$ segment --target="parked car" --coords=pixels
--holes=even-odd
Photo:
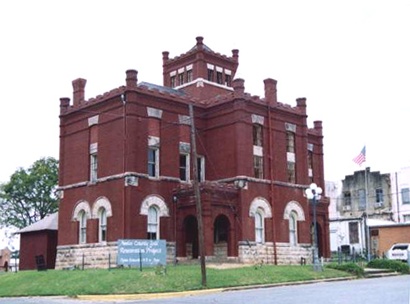
[[[389,259],[396,260],[400,260],[406,262],[408,261],[410,249],[410,243],[396,243],[388,250],[387,257]]]

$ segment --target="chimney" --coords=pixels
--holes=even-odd
[[[321,135],[322,133],[322,121],[314,121],[314,129],[320,132]]]
[[[61,114],[67,111],[68,108],[70,104],[70,98],[66,97],[62,97],[61,99],[60,97],[60,114]]]
[[[232,52],[232,56],[235,62],[238,62],[238,57],[239,57],[238,53],[239,55],[239,50],[237,49],[233,49]]]
[[[77,79],[72,81],[73,89],[73,104],[74,106],[78,106],[84,102],[84,91],[86,83],[86,79],[79,78]]]
[[[127,70],[126,73],[126,86],[129,88],[135,88],[137,87],[137,83],[138,79],[137,80],[138,71],[134,70]]]
[[[162,56],[163,64],[165,64],[169,59],[169,53],[168,51],[164,51],[162,52]]]
[[[203,37],[199,36],[197,37],[196,38],[197,43],[196,46],[197,44],[197,49],[200,50],[204,49],[203,48]]]
[[[267,103],[273,105],[277,103],[277,81],[273,79],[269,78],[264,80],[265,90],[265,99]]]
[[[297,106],[301,111],[302,113],[306,114],[306,98],[302,97],[304,98],[298,98],[296,99],[297,105]]]
[[[242,79],[238,78],[239,79],[234,79],[232,83],[232,86],[234,90],[234,96],[236,97],[240,97],[244,96],[245,91],[244,82],[246,82]]]

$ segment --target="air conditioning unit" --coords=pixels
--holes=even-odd
[[[376,202],[375,204],[375,208],[382,208],[383,206],[383,202]]]
[[[130,175],[132,176],[126,176],[125,179],[125,186],[138,186],[138,178],[136,176]]]
[[[343,206],[343,211],[351,211],[351,206],[350,205],[347,205]]]

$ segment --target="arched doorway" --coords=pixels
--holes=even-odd
[[[192,216],[188,216],[184,221],[185,243],[185,256],[188,258],[197,259],[199,256],[198,230],[198,225],[196,217]]]
[[[229,219],[224,215],[220,215],[215,219],[214,224],[214,256],[218,258],[226,258],[231,254],[229,251],[229,234],[230,226]]]

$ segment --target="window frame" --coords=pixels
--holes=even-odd
[[[159,232],[159,224],[160,218],[159,213],[159,209],[156,205],[152,205],[148,208],[147,221],[147,239],[152,240],[158,240],[160,239]],[[155,212],[155,214],[152,213]]]
[[[107,211],[104,207],[100,207],[98,213],[98,239],[100,243],[102,242],[106,242],[107,240]]]
[[[179,156],[179,179],[180,177],[181,181],[186,181],[187,183],[190,179],[190,155],[186,153],[180,153]],[[184,160],[182,163],[182,159],[180,158],[184,158]]]
[[[298,217],[297,213],[295,211],[291,211],[291,212],[289,215],[289,242],[291,246],[296,246],[298,243],[298,226],[297,228]]]
[[[258,208],[255,213],[254,219],[255,223],[255,242],[257,243],[261,243],[261,244],[265,243],[265,231],[264,218],[265,218],[263,210],[260,208]]]
[[[91,183],[96,183],[98,179],[98,157],[97,152],[92,152],[94,153],[90,153],[90,170],[89,174],[90,174],[89,178]]]
[[[147,169],[148,176],[152,178],[158,178],[159,176],[159,148],[155,146],[149,146],[148,149]],[[153,160],[151,157],[153,153]]]
[[[79,221],[78,219],[79,225],[79,230],[78,234],[79,240],[79,244],[86,244],[87,242],[87,215],[85,210],[81,210],[79,213]]]

